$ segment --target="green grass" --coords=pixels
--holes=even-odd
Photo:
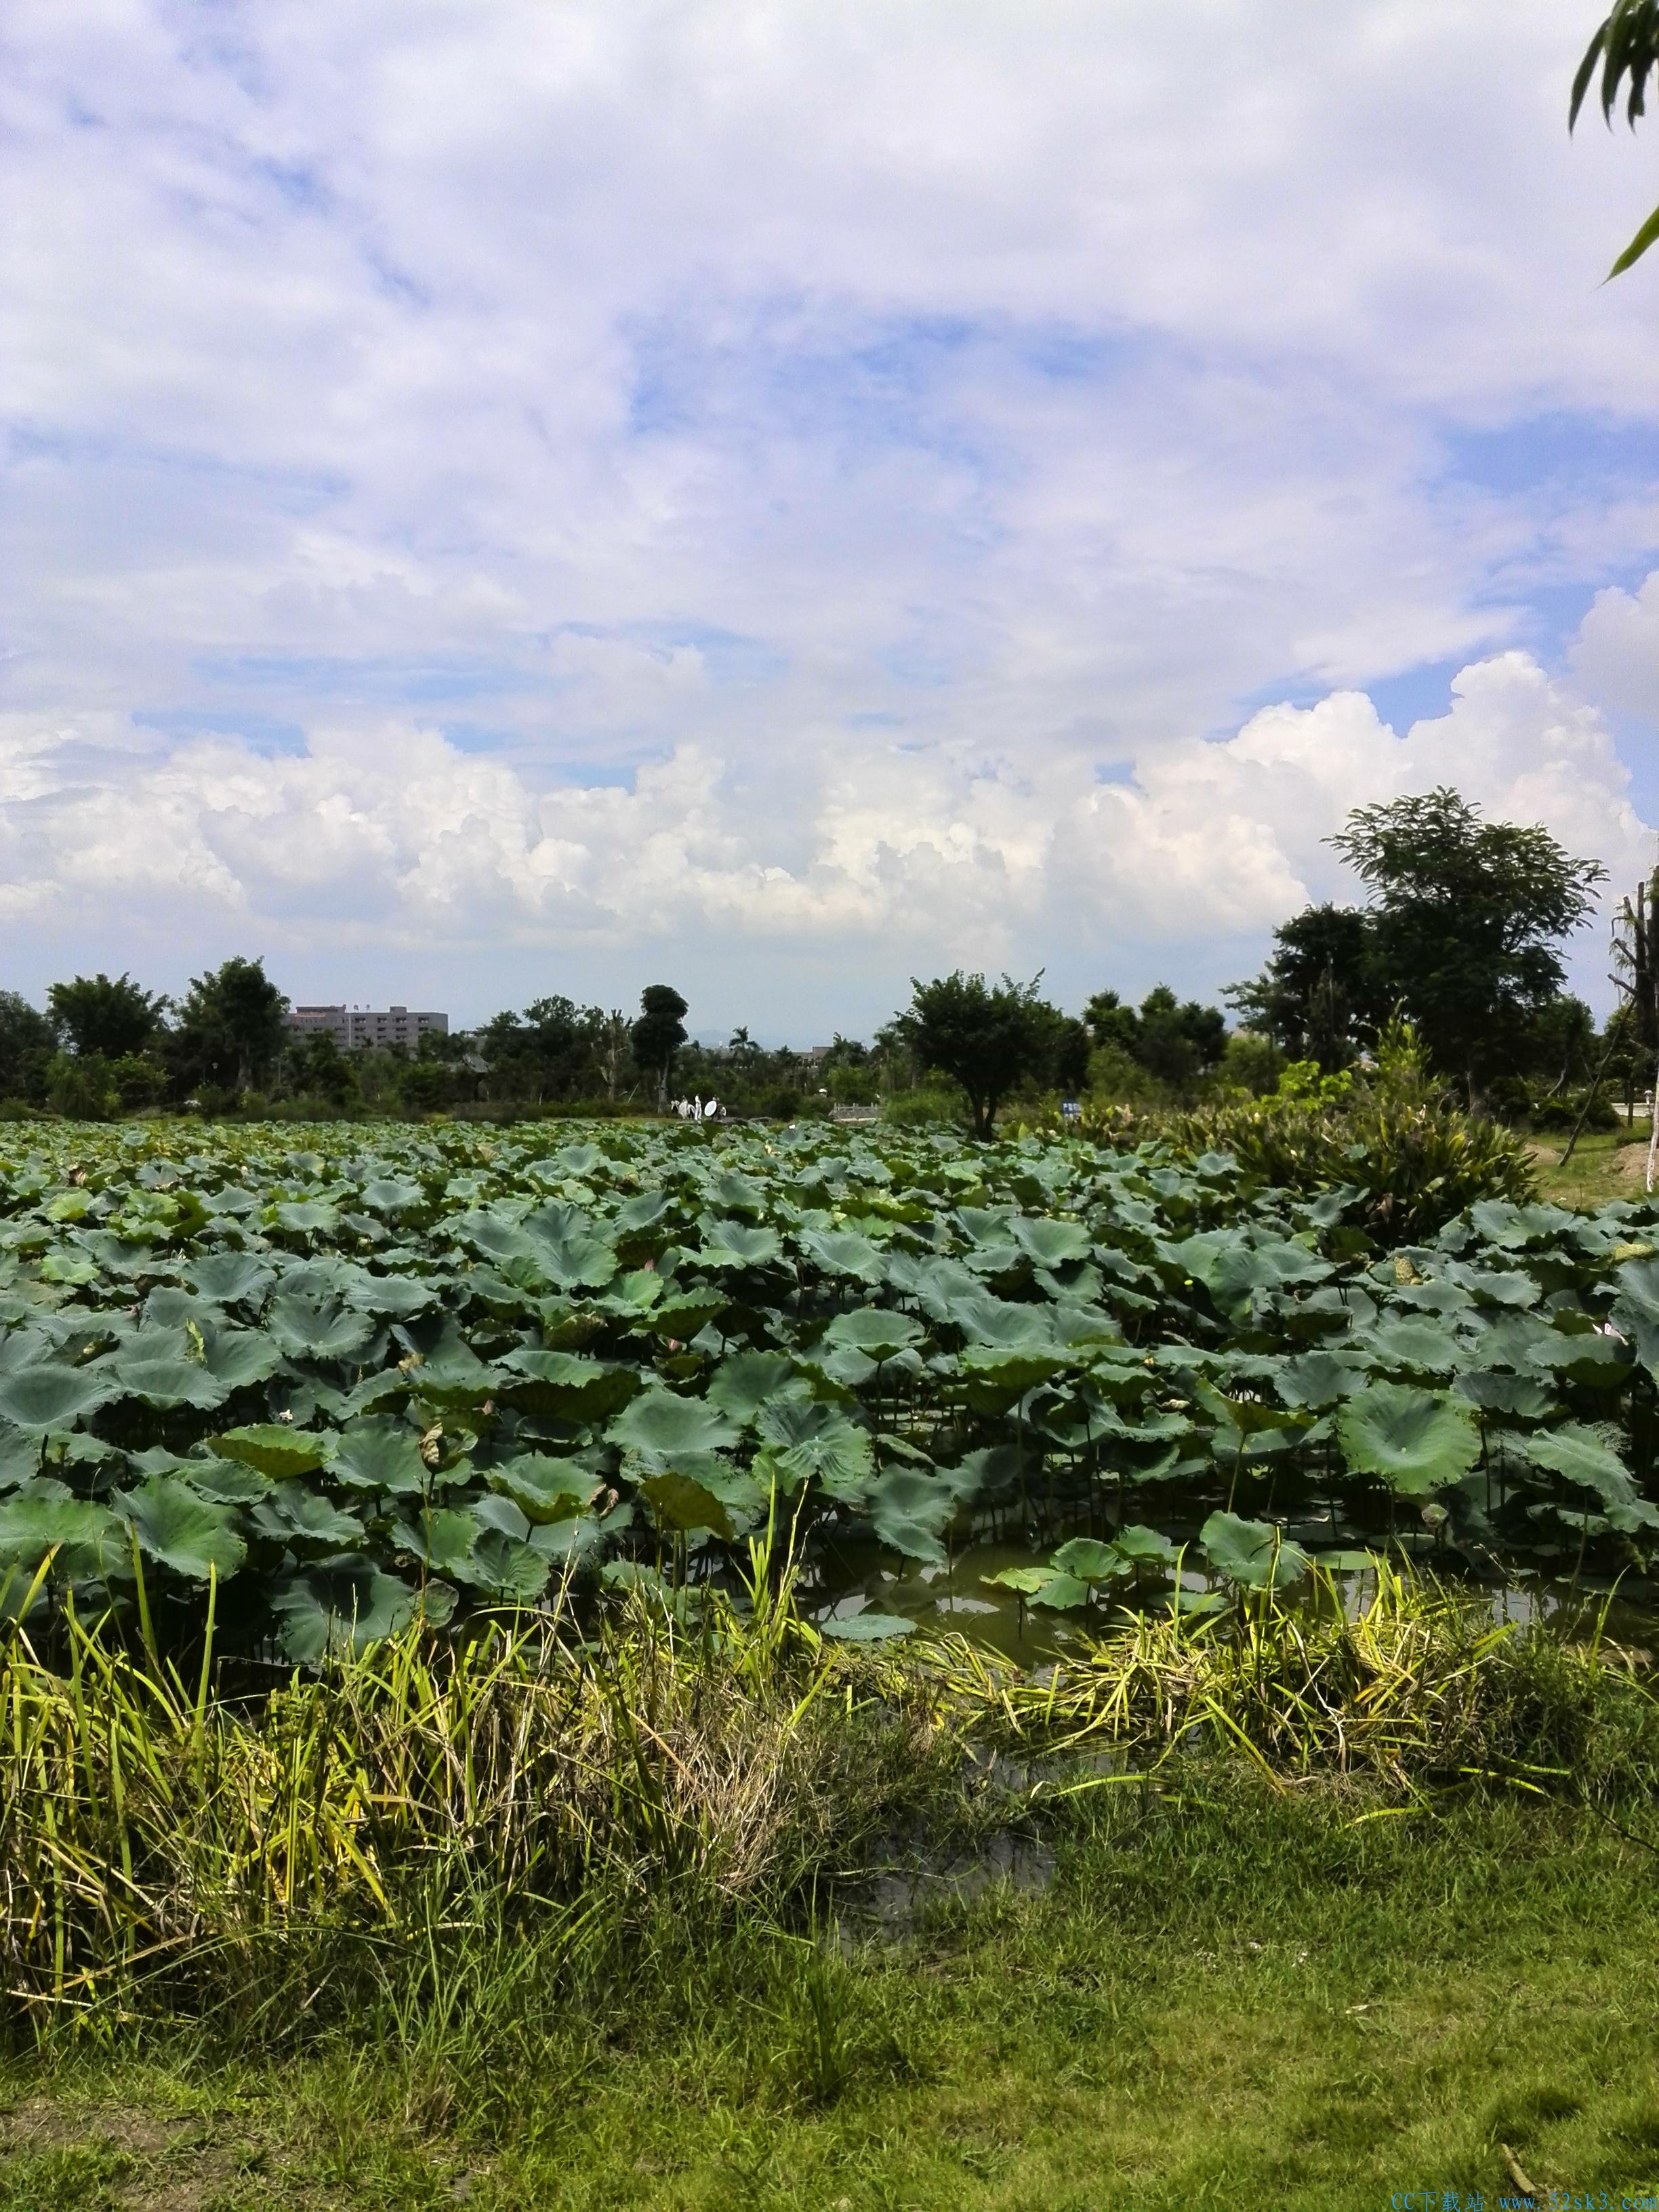
[[[1559,1165],[1568,1141],[1564,1134],[1539,1138],[1529,1144],[1537,1173],[1540,1197],[1557,1204],[1590,1212],[1616,1200],[1642,1201],[1645,1195],[1645,1164],[1650,1124],[1641,1119],[1626,1130],[1581,1137],[1565,1169]]]
[[[273,2069],[176,2039],[139,2056],[57,2045],[6,2070],[0,2206],[218,2208],[290,2207],[714,2208],[1170,2208],[1202,2203],[1378,2208],[1402,2191],[1507,2189],[1502,2142],[1540,2185],[1620,2196],[1659,2191],[1659,2109],[1651,1982],[1659,1911],[1651,1855],[1589,1816],[1515,1800],[1355,1825],[1355,1803],[1325,1793],[1279,1797],[1232,1772],[1164,1804],[1097,1795],[1059,1839],[1059,1875],[1044,1896],[993,1890],[898,1939],[834,1945],[741,1925],[709,1947],[678,1921],[578,2010],[536,2000],[533,1973],[510,2021],[483,2004],[484,2021],[382,2014]]]

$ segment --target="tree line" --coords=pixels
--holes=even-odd
[[[1365,1060],[1392,1018],[1409,1018],[1434,1068],[1475,1109],[1546,1122],[1572,1118],[1588,1091],[1622,1084],[1628,1098],[1651,1083],[1659,1026],[1652,912],[1643,892],[1626,905],[1614,956],[1630,973],[1619,1010],[1600,1033],[1588,1005],[1566,991],[1563,945],[1593,914],[1606,873],[1598,862],[1572,859],[1542,827],[1488,822],[1453,789],[1446,787],[1354,811],[1333,842],[1368,893],[1364,905],[1313,904],[1278,927],[1262,973],[1223,993],[1231,1014],[1158,985],[1133,1006],[1104,988],[1072,1015],[1042,994],[1041,974],[1026,982],[965,972],[912,981],[912,1000],[866,1043],[837,1036],[826,1051],[767,1050],[740,1027],[722,1047],[690,1040],[685,997],[665,982],[645,987],[635,1014],[548,994],[459,1034],[423,1033],[416,1049],[340,1050],[331,1034],[297,1035],[286,1025],[289,1002],[258,959],[238,956],[195,979],[176,1005],[126,976],[80,976],[51,987],[44,1011],[0,991],[0,1097],[91,1118],[148,1109],[402,1112],[458,1109],[665,1111],[679,1092],[739,1112],[782,1116],[878,1104],[896,1119],[967,1118],[983,1134],[1008,1100],[1061,1096],[1184,1106],[1218,1091],[1268,1092],[1286,1080],[1336,1077]]]

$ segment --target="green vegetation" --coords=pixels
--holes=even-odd
[[[1163,1542],[1119,1572],[1073,1576],[1031,1595],[1045,1608],[1170,1607],[1193,1568],[1239,1583],[1239,1547],[1271,1536],[1285,1577],[1304,1556],[1423,1551],[1478,1573],[1641,1574],[1652,1537],[1659,1287],[1651,1206],[1623,1200],[1588,1218],[1528,1201],[1510,1140],[1419,1105],[1379,1119],[1370,1152],[1316,1099],[1298,1121],[1263,1106],[1192,1156],[1031,1135],[980,1146],[932,1132],[738,1133],[598,1123],[563,1145],[463,1128],[335,1130],[299,1152],[280,1131],[15,1127],[0,1167],[0,1540],[8,1607],[113,1609],[173,1646],[198,1638],[210,1589],[222,1646],[250,1651],[270,1637],[294,1659],[485,1606],[537,1603],[556,1585],[731,1589],[767,1526],[790,1528],[826,1603],[848,1544],[927,1565],[992,1534],[1046,1556],[1070,1540]],[[874,1634],[875,1619],[837,1618],[835,1633]]]
[[[206,1697],[82,1635],[58,1674],[14,1631],[0,1672],[10,1728],[0,1758],[11,2051],[0,2204],[564,2205],[1176,2203],[1246,2188],[1265,2201],[1359,2206],[1403,2185],[1495,2189],[1510,2156],[1544,2182],[1620,2190],[1651,2184],[1658,2142],[1645,1992],[1656,1923],[1648,1833],[1659,1716],[1626,1654],[1494,1624],[1478,1601],[1388,1581],[1354,1617],[1255,1601],[1232,1619],[1139,1627],[1085,1650],[1042,1689],[954,1640],[897,1653],[836,1649],[763,1595],[687,1636],[659,1605],[619,1601],[595,1650],[545,1624],[441,1647],[412,1633],[255,1700]]]

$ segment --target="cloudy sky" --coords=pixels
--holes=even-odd
[[[1352,805],[1445,781],[1635,880],[1659,847],[1659,258],[1603,289],[1605,266],[1659,194],[1659,132],[1565,131],[1566,86],[1602,0],[10,0],[0,31],[0,983],[35,994],[73,968],[131,969],[166,988],[233,951],[260,952],[294,997],[436,1004],[467,1018],[552,989],[613,1005],[661,977],[687,992],[696,1030],[803,1041],[869,1026],[942,965],[1046,972],[1060,999],[1168,979],[1206,994],[1257,966],[1274,922],[1345,881],[1322,842]],[[1593,996],[1605,966],[1599,928],[1576,965]]]

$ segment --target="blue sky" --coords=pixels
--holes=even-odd
[[[1659,858],[1659,262],[1603,288],[1605,265],[1659,192],[1650,141],[1564,125],[1566,84],[1600,9],[1547,0],[1282,0],[1282,4],[895,0],[439,3],[17,0],[0,33],[0,187],[29,216],[0,238],[0,985],[34,993],[72,969],[131,967],[167,988],[234,951],[262,952],[293,996],[438,1003],[468,1018],[553,989],[619,1006],[661,977],[686,990],[697,1030],[806,1041],[882,1020],[920,971],[1042,968],[1062,999],[1168,979],[1207,995],[1258,964],[1275,923],[1309,898],[1350,892],[1324,842],[1351,805],[1442,780],[1604,860],[1622,885]],[[1574,970],[1595,996],[1606,963],[1587,932]]]

